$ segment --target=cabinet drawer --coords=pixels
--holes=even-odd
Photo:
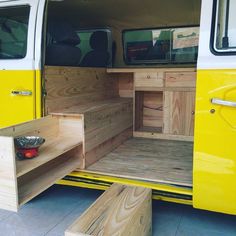
[[[162,88],[164,85],[163,78],[164,80],[164,73],[162,72],[154,72],[142,73],[138,72],[140,73],[135,73],[134,76],[135,86],[136,90],[141,90],[143,89],[144,91],[150,89],[153,91],[155,91],[155,88]]]
[[[196,72],[169,72],[171,73],[166,73],[165,80],[165,87],[178,87],[185,88],[189,87],[194,88],[196,87]]]

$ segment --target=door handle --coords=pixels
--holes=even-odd
[[[232,101],[229,101],[217,98],[212,98],[211,101],[212,104],[225,106],[230,107],[235,107],[236,109],[236,102]]]
[[[10,93],[13,95],[18,96],[31,96],[32,95],[32,91],[22,91],[14,90]]]

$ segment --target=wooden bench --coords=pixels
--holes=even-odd
[[[138,187],[127,186],[118,184],[113,184],[103,195],[72,224],[65,232],[65,236],[86,236],[90,235],[97,236],[95,235],[106,236],[116,235],[125,236],[127,235],[132,236],[150,236],[152,233],[152,198],[151,200],[152,191],[149,189]]]
[[[119,95],[118,80],[107,73],[105,68],[88,68],[56,67],[46,67],[44,75],[45,77],[47,94],[46,101],[46,108],[47,112],[55,116],[74,117],[74,119],[81,120],[82,126],[81,133],[83,137],[83,168],[85,168],[92,164],[118,146],[128,138],[132,136],[133,114],[133,103],[132,98],[120,98]]]

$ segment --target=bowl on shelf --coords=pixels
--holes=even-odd
[[[15,145],[17,150],[16,155],[20,160],[25,159],[30,159],[38,156],[38,152],[39,148],[45,141],[45,139],[41,137],[33,136],[23,136],[19,137],[16,137],[14,140]]]

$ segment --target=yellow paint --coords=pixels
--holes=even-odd
[[[94,189],[103,190],[107,190],[109,187],[111,183],[117,183],[137,186],[149,188],[156,190],[167,192],[175,194],[181,194],[192,197],[192,190],[190,189],[184,188],[180,188],[173,186],[159,184],[157,183],[149,182],[134,180],[123,178],[114,177],[102,175],[87,173],[86,171],[82,171],[80,172],[74,172],[69,175],[71,176],[80,179],[78,178],[83,178],[88,180],[88,183],[81,182],[77,182],[72,180],[61,180],[57,183],[59,184],[78,187]],[[153,193],[153,199],[183,204],[192,205],[192,201],[191,200],[187,200],[181,199],[162,196],[161,196],[157,194]],[[103,182],[105,182],[108,184],[103,184]]]
[[[214,211],[232,214],[236,214],[236,108],[225,107],[217,105],[213,105],[210,100],[213,98],[218,98],[232,101],[236,101],[236,70],[211,70],[205,71],[198,71],[196,111],[195,128],[194,143],[195,141],[194,154],[193,181],[193,201],[194,207]],[[213,108],[215,112],[211,111]]]
[[[0,89],[0,128],[31,120],[36,117],[35,102],[36,98],[35,91],[35,71],[18,71],[2,70],[0,73],[1,84]],[[32,91],[32,96],[22,96],[12,95],[11,92],[15,90],[18,91]]]

